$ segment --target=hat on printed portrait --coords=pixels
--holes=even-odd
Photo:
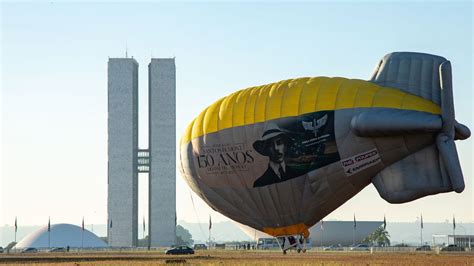
[[[272,122],[273,123],[266,123],[264,132],[261,138],[253,143],[253,146],[256,151],[261,154],[265,156],[269,155],[268,149],[268,145],[269,141],[276,137],[281,136],[283,136],[286,141],[288,137],[286,132],[282,131],[278,126],[277,124]]]

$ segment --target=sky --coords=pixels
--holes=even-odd
[[[1,6],[1,92],[0,225],[13,223],[16,215],[21,225],[46,224],[50,216],[52,223],[65,222],[80,225],[83,215],[87,223],[105,224],[107,220],[107,63],[109,57],[133,56],[139,62],[140,148],[147,148],[147,66],[151,58],[176,58],[177,74],[177,144],[188,123],[214,101],[239,89],[286,79],[307,76],[338,76],[350,78],[368,79],[382,55],[395,51],[416,51],[444,56],[452,62],[456,119],[473,129],[473,6],[472,2],[414,2],[409,1],[379,2],[226,2],[84,2],[49,1],[36,3],[2,1]],[[393,205],[385,202],[371,185],[328,216],[327,220],[352,220],[355,212],[358,220],[381,220],[385,214],[390,221],[416,221],[422,212],[424,221],[443,222],[455,215],[458,222],[473,222],[473,141],[457,142],[467,189],[462,194],[448,193],[423,198],[410,203]],[[212,210],[191,190],[177,171],[177,219],[189,222],[206,222],[211,214],[214,223],[229,219]],[[139,222],[147,213],[146,175],[140,174]]]

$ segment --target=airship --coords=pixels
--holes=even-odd
[[[189,125],[181,138],[179,170],[189,186],[212,208],[233,220],[279,238],[283,250],[305,242],[309,235],[308,229],[372,183],[382,198],[391,203],[404,203],[430,195],[454,191],[461,194],[465,186],[461,167],[454,140],[466,140],[470,135],[470,129],[456,120],[454,111],[451,62],[443,57],[424,53],[396,52],[384,55],[369,81],[338,77],[307,77],[291,79],[240,90],[220,99],[201,112]]]

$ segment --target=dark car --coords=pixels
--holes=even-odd
[[[454,244],[451,244],[447,246],[442,248],[441,251],[464,251],[466,250],[462,247],[458,247],[458,246]]]
[[[431,251],[431,247],[428,245],[425,245],[421,246],[417,248],[416,247],[416,251]]]
[[[21,253],[36,253],[39,251],[35,248],[31,247],[27,248],[26,248],[21,251]]]
[[[179,246],[166,250],[165,254],[169,255],[173,255],[190,254],[194,254],[194,250],[191,248],[187,246]]]
[[[57,248],[53,248],[48,251],[50,252],[66,252],[66,249],[63,247],[55,247]]]
[[[351,251],[368,251],[370,250],[368,245],[366,244],[360,244],[356,245],[350,248]]]

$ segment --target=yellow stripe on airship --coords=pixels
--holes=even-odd
[[[340,78],[316,77],[314,78],[303,78],[291,79],[241,90],[219,100],[204,110],[187,128],[181,140],[181,144],[186,144],[192,139],[228,128],[247,125],[285,117],[297,116],[318,111],[347,109],[352,108],[362,108],[379,107],[419,111],[435,114],[441,114],[440,106],[426,99],[393,88],[383,87],[364,80]]]

